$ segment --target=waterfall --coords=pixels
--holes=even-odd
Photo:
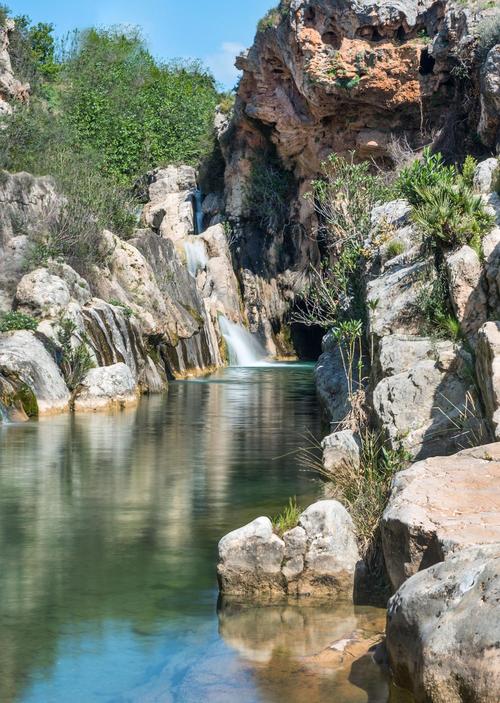
[[[265,365],[267,355],[265,350],[255,337],[248,332],[245,328],[230,321],[223,316],[219,316],[219,321],[220,329],[228,348],[230,365],[232,366],[247,367]]]
[[[185,241],[184,246],[187,263],[187,267],[190,273],[195,278],[198,272],[199,271],[205,269],[208,262],[208,257],[204,241],[200,239],[201,240],[189,241]]]
[[[202,191],[198,189],[193,192],[193,209],[195,224],[195,234],[198,235],[204,232],[203,223],[202,196]]]

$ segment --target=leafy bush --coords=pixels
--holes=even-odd
[[[485,17],[479,24],[476,30],[476,34],[478,45],[478,53],[481,61],[485,60],[489,51],[494,46],[500,43],[500,10],[496,9],[493,15]]]
[[[297,505],[296,497],[289,499],[288,505],[283,510],[280,514],[273,518],[272,522],[273,522],[274,531],[280,536],[289,530],[297,526],[301,512],[302,512],[301,508]]]
[[[277,7],[271,8],[259,22],[257,28],[257,32],[262,32],[268,29],[278,26],[281,21],[287,14],[290,8],[290,0],[281,0]]]
[[[36,331],[38,326],[38,321],[31,316],[23,313],[13,311],[4,314],[0,316],[0,332],[5,332],[23,330]]]
[[[256,218],[265,229],[275,232],[283,227],[287,223],[290,198],[293,192],[294,179],[292,173],[284,169],[276,156],[261,154],[252,160],[251,172],[244,194],[246,206],[252,216]]]
[[[102,155],[105,171],[117,179],[129,183],[149,168],[168,163],[183,163],[196,164],[207,154],[213,129],[213,117],[218,98],[213,78],[199,62],[156,63],[146,47],[138,29],[115,28],[111,29],[92,29],[77,35],[73,48],[69,51],[63,70],[65,89],[61,96],[62,106],[75,130],[77,143],[95,149]]]
[[[124,314],[127,318],[130,318],[133,314],[133,310],[128,306],[120,301],[115,299],[112,299],[108,301],[110,305],[121,308]]]
[[[421,201],[421,197],[420,192],[422,188],[429,188],[446,184],[451,185],[455,183],[457,176],[457,172],[454,166],[449,166],[445,165],[442,155],[438,153],[433,154],[428,147],[423,150],[422,158],[414,161],[408,166],[403,168],[399,174],[395,184],[396,194],[408,200],[411,205],[418,205]]]
[[[61,354],[60,367],[68,387],[72,391],[76,390],[82,381],[86,373],[95,366],[87,345],[87,340],[83,334],[80,343],[73,345],[73,338],[78,327],[70,318],[62,318],[59,323],[59,330],[57,336],[58,341],[61,347]]]
[[[449,247],[459,245],[468,244],[481,254],[481,241],[484,235],[489,232],[494,224],[494,217],[487,212],[482,198],[474,193],[465,183],[454,185],[445,181],[431,186],[415,187],[415,193],[419,202],[412,214],[412,218],[426,238],[428,244],[434,247],[439,245]]]

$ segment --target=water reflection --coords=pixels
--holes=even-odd
[[[264,663],[248,653],[257,649],[249,640],[253,626],[264,636],[264,625],[248,613],[238,625],[233,614],[225,612],[218,632],[215,572],[216,544],[221,535],[259,514],[273,514],[293,494],[304,506],[318,494],[319,486],[299,469],[293,454],[308,429],[320,434],[311,367],[229,369],[205,381],[172,384],[167,395],[143,400],[137,409],[117,414],[53,418],[36,423],[0,427],[0,700],[4,703],[92,703],[222,701],[260,702],[285,700],[290,683],[269,673],[269,658]],[[313,638],[313,620],[331,621],[311,610],[294,624],[295,640]],[[276,657],[276,647],[264,639],[261,644],[273,661]],[[293,669],[286,674],[299,683],[303,675]],[[307,668],[311,681],[317,679],[313,668]],[[351,627],[353,616],[341,615]],[[358,699],[335,697],[339,703]],[[287,660],[295,668],[295,653]]]

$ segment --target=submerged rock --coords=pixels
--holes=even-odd
[[[500,576],[500,542],[490,546],[470,548],[410,578],[389,602],[386,643],[391,669],[397,684],[412,691],[418,703],[498,703],[500,692],[500,651],[499,628]]]
[[[110,366],[91,369],[82,380],[75,394],[74,403],[75,411],[94,411],[118,408],[122,409],[137,403],[139,395],[136,382],[128,366],[122,362]]]
[[[381,525],[384,556],[389,576],[394,589],[399,588],[405,580],[417,572],[444,560],[454,553],[467,547],[500,542],[500,444],[492,444],[463,451],[453,456],[431,458],[417,463],[396,475],[390,500],[384,513]]]
[[[220,589],[223,594],[254,598],[270,599],[288,596],[305,596],[327,598],[349,597],[353,590],[355,569],[360,558],[351,518],[343,506],[335,500],[317,502],[303,512],[296,527],[286,532],[282,538],[275,534],[270,518],[262,517],[245,526],[226,535],[219,543],[218,577]]]

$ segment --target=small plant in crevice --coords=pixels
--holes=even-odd
[[[125,316],[125,317],[129,318],[133,316],[134,312],[133,311],[129,306],[122,302],[116,299],[111,299],[110,301],[109,299],[109,304],[115,307],[119,307],[122,311]]]
[[[57,334],[57,340],[61,349],[59,364],[67,385],[71,392],[76,390],[82,381],[86,373],[96,366],[88,348],[88,341],[85,335],[79,332],[77,326],[74,321],[69,318],[62,318],[59,322],[59,328]],[[79,342],[75,343],[72,341],[78,336]]]
[[[25,330],[32,331],[36,331],[38,326],[38,321],[30,315],[16,311],[12,311],[0,315],[0,333]]]
[[[276,516],[272,520],[274,532],[281,537],[286,532],[297,526],[302,510],[297,504],[297,500],[296,497],[290,497],[287,506]]]
[[[444,266],[440,265],[436,277],[431,283],[425,283],[420,290],[416,301],[416,305],[420,312],[424,321],[421,333],[426,336],[449,339],[456,342],[460,341],[463,337],[459,322],[451,309],[448,282]]]
[[[348,388],[348,398],[351,403],[355,393],[363,388],[363,324],[361,320],[350,319],[340,322],[339,325],[332,330],[333,336],[337,342],[341,357]]]
[[[345,462],[337,468],[334,475],[325,471],[323,464],[318,455],[321,449],[320,445],[315,444],[300,451],[299,459],[304,468],[320,474],[326,483],[327,494],[342,503],[350,513],[355,526],[361,553],[372,575],[381,575],[383,561],[379,525],[390,496],[392,480],[396,473],[405,468],[412,458],[402,447],[390,449],[381,433],[366,427],[360,433],[360,462],[354,461]]]

